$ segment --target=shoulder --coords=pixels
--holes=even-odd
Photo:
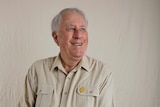
[[[104,63],[103,62],[92,57],[86,56],[85,57],[85,58],[88,62],[90,65],[95,65],[104,66],[106,64]]]
[[[53,63],[54,62],[56,57],[48,57],[50,58],[41,59],[34,62],[30,67],[28,71],[28,73],[33,74],[37,74],[38,72],[38,74],[43,72],[46,71],[44,72],[49,71],[50,71],[51,67],[52,67]]]
[[[46,66],[50,67],[53,63],[56,57],[55,55],[55,57],[51,57],[43,59],[36,60],[31,66],[31,67],[35,66],[33,67],[42,66]]]
[[[88,64],[88,72],[85,73],[89,75],[88,78],[89,76],[88,80],[93,82],[90,83],[92,84],[92,83],[96,84],[100,84],[98,85],[105,83],[103,82],[109,79],[107,78],[112,78],[111,74],[112,74],[110,67],[110,66],[101,61],[91,57],[87,56],[85,56],[85,65],[87,68],[86,64],[87,66]]]
[[[110,67],[110,66],[101,61],[91,57],[87,56],[85,56],[85,60],[88,64],[89,68],[91,71],[96,71],[94,72],[98,71],[98,73],[107,73],[107,74],[111,72]]]

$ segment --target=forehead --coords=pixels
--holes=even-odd
[[[86,26],[86,23],[84,19],[83,15],[82,15],[79,13],[72,11],[74,12],[66,12],[62,14],[61,24],[63,25],[64,23],[65,25],[68,24],[66,25],[71,24],[78,24],[76,23]]]

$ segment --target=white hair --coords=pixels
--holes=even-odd
[[[66,8],[64,9],[57,14],[53,19],[51,24],[51,28],[52,32],[56,32],[58,30],[59,24],[60,24],[62,19],[62,15],[66,12],[75,12],[83,16],[85,21],[86,25],[88,25],[88,22],[85,15],[83,11],[82,11],[77,8]]]

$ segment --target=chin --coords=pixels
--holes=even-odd
[[[72,51],[70,54],[71,56],[75,58],[80,59],[84,56],[85,52],[86,51],[79,50],[77,51]]]
[[[78,59],[81,59],[84,55],[85,54],[75,54],[72,56]]]

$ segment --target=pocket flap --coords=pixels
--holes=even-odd
[[[50,85],[42,85],[44,86],[40,86],[38,89],[37,94],[48,94],[53,93],[54,89],[54,87]]]
[[[82,85],[78,87],[77,90],[78,94],[82,95],[93,96],[99,96],[99,87],[97,86],[92,86],[94,85],[90,86],[90,85],[85,86],[87,85],[84,86]]]

